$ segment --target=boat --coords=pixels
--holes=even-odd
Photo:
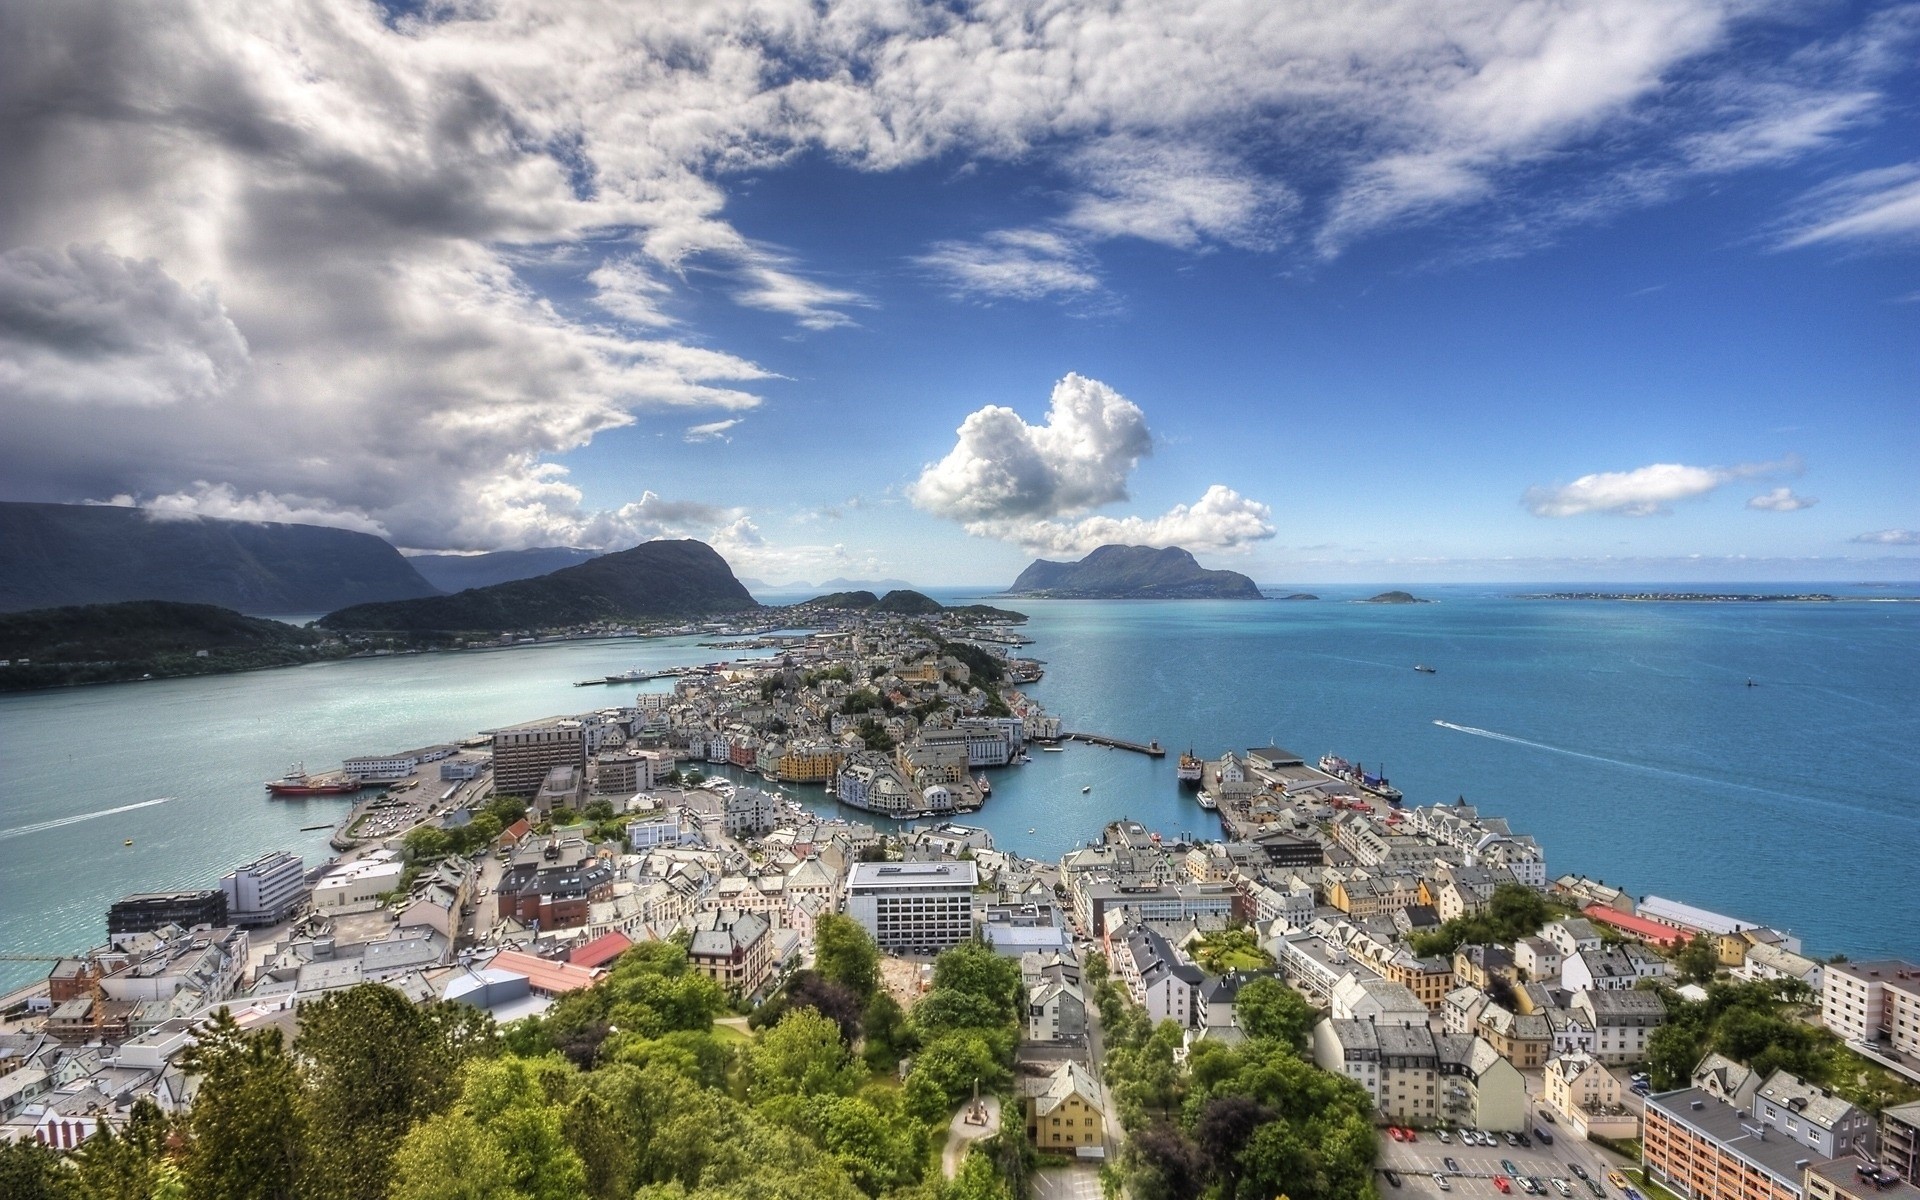
[[[1091,785],[1087,785],[1082,787],[1082,794],[1090,793],[1091,789]]]
[[[1218,805],[1217,801],[1211,792],[1203,790],[1198,793],[1197,800],[1201,807],[1209,811],[1217,811]]]
[[[1428,674],[1437,674],[1436,668],[1425,664],[1416,664],[1413,669],[1417,672]]]
[[[990,781],[983,775],[975,779],[975,783],[980,795],[984,798],[990,796],[992,791]]]
[[[1352,784],[1367,793],[1394,805],[1400,804],[1404,798],[1403,793],[1393,787],[1384,775],[1366,772],[1361,764],[1331,754],[1322,756],[1318,764],[1320,770],[1336,778]]]
[[[1051,745],[1042,747],[1043,752],[1050,753],[1064,753],[1063,747]]]
[[[296,762],[282,778],[266,782],[264,787],[271,796],[349,795],[362,791],[365,785],[351,776],[309,776],[302,765]]]
[[[1033,827],[1029,827],[1027,831],[1028,834],[1034,834],[1037,830]]]
[[[134,839],[130,838],[126,838],[123,843],[124,846],[129,847],[134,846]]]
[[[1176,770],[1176,778],[1180,785],[1190,787],[1199,787],[1203,779],[1204,763],[1194,755],[1191,747],[1180,756]]]

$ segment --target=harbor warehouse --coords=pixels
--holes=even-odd
[[[973,892],[978,882],[978,870],[972,861],[907,863],[855,863],[847,888],[847,910],[885,950],[909,953],[934,953],[964,942],[971,936]]]

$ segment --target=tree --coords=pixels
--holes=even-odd
[[[1131,1171],[1129,1193],[1136,1200],[1196,1200],[1203,1190],[1206,1180],[1206,1164],[1198,1149],[1178,1126],[1170,1122],[1160,1122],[1137,1132],[1127,1141],[1126,1152]]]
[[[70,1192],[77,1200],[152,1200],[161,1182],[162,1153],[166,1134],[166,1119],[151,1098],[138,1101],[124,1132],[118,1134],[103,1121],[72,1155],[73,1171]]]
[[[1318,1018],[1318,1013],[1298,991],[1271,978],[1264,977],[1247,982],[1235,995],[1234,1010],[1237,1023],[1252,1037],[1276,1039],[1296,1049],[1304,1049],[1312,1029]]]
[[[179,1060],[183,1070],[203,1077],[185,1125],[189,1138],[183,1165],[183,1183],[197,1200],[285,1200],[295,1194],[304,1121],[300,1108],[302,1083],[277,1027],[270,1026],[251,1032],[242,1031],[223,1007]]]
[[[999,954],[981,941],[968,941],[942,952],[935,960],[933,986],[935,994],[942,991],[966,993],[988,1002],[998,1010],[1003,1020],[1016,1022],[1021,1000],[1021,978],[1019,964],[1014,960]]]
[[[784,1001],[789,1011],[809,1008],[833,1020],[839,1027],[843,1040],[850,1044],[860,1036],[864,998],[850,987],[829,979],[815,971],[799,971],[789,979],[784,990]]]
[[[941,1190],[940,1200],[1012,1200],[1012,1196],[990,1157],[986,1153],[972,1152],[962,1161],[954,1179]]]
[[[0,1139],[0,1195],[12,1200],[68,1200],[72,1193],[68,1170],[57,1153],[35,1139],[29,1137],[16,1141]]]
[[[1718,952],[1713,940],[1704,933],[1675,946],[1674,959],[1683,980],[1703,984],[1713,980],[1719,969]]]
[[[902,1056],[912,1048],[914,1040],[905,1012],[889,992],[883,989],[875,992],[861,1018],[865,1040],[864,1053],[869,1068],[877,1072],[891,1071]]]
[[[1209,1164],[1213,1178],[1219,1183],[1221,1195],[1231,1196],[1235,1193],[1241,1171],[1238,1161],[1239,1150],[1247,1144],[1256,1129],[1274,1118],[1273,1111],[1244,1096],[1228,1095],[1216,1097],[1206,1102],[1195,1125],[1195,1142],[1203,1161]]]
[[[815,932],[815,969],[822,978],[847,988],[864,1004],[879,986],[879,952],[872,939],[861,925],[850,917],[840,914],[823,914],[817,922]]]
[[[471,1117],[461,1112],[434,1116],[410,1131],[394,1155],[390,1200],[516,1200],[516,1192],[507,1179],[508,1165],[504,1151]]]
[[[780,1096],[817,1097],[852,1094],[864,1081],[864,1071],[854,1064],[840,1037],[839,1027],[830,1019],[811,1009],[798,1009],[765,1033],[746,1051],[745,1074],[749,1098],[757,1102]]]
[[[908,1081],[909,1088],[918,1079],[932,1085],[943,1099],[942,1110],[949,1110],[971,1094],[977,1080],[983,1091],[997,1091],[1011,1081],[1011,1074],[993,1043],[977,1030],[947,1034],[926,1044],[914,1057]]]

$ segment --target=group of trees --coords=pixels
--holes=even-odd
[[[1407,940],[1411,949],[1420,956],[1450,955],[1462,944],[1507,944],[1535,934],[1556,916],[1556,911],[1541,893],[1523,884],[1511,883],[1497,886],[1486,906],[1479,911],[1450,919],[1435,930],[1411,935]]]
[[[403,851],[409,866],[427,866],[449,856],[467,856],[492,846],[504,830],[523,817],[527,810],[525,803],[515,797],[495,795],[479,808],[465,824],[447,828],[424,824],[409,832],[403,839]]]
[[[1667,1011],[1666,1023],[1649,1037],[1646,1065],[1655,1089],[1685,1086],[1698,1062],[1710,1052],[1720,1053],[1764,1075],[1783,1069],[1809,1082],[1827,1088],[1876,1114],[1887,1106],[1920,1099],[1920,1090],[1848,1050],[1832,1032],[1800,1018],[1803,1011],[1815,998],[1810,987],[1796,980],[1738,982],[1729,980],[1709,983],[1705,1001],[1689,1001],[1670,989],[1660,988]]]
[[[1236,971],[1253,971],[1273,967],[1273,959],[1261,946],[1256,933],[1250,929],[1241,927],[1220,930],[1204,936],[1195,950],[1196,961],[1208,971],[1216,975]]]
[[[1108,1169],[1133,1200],[1262,1200],[1282,1194],[1294,1200],[1370,1200],[1375,1143],[1372,1098],[1354,1082],[1315,1067],[1303,1054],[1317,1014],[1298,992],[1268,977],[1244,984],[1236,998],[1236,1016],[1247,1039],[1237,1048],[1202,1039],[1182,1064],[1176,1058],[1184,1033],[1173,1021],[1154,1026],[1107,975],[1104,962],[1096,959],[1087,973],[1102,1020],[1110,1094],[1130,1138],[1119,1161]]]
[[[499,1029],[478,1009],[446,1003],[417,1007],[384,985],[351,988],[301,1008],[298,1036],[289,1044],[275,1025],[247,1031],[223,1015],[204,1030],[183,1065],[202,1081],[191,1109],[175,1118],[144,1102],[123,1132],[102,1131],[69,1156],[31,1143],[0,1147],[0,1192],[10,1200],[794,1200],[1011,1200],[1003,1171],[992,1157],[969,1162],[951,1184],[940,1178],[938,1152],[953,1105],[979,1081],[987,1089],[1006,1083],[1020,996],[1017,966],[975,946],[939,958],[932,993],[909,1015],[881,987],[877,952],[861,928],[843,916],[821,922],[816,969],[795,975],[748,1041],[713,1024],[726,999],[673,942],[636,945],[594,987],[566,995],[543,1017]],[[904,1084],[896,1079],[895,1062],[907,1050],[916,1053]]]

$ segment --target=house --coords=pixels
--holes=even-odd
[[[1457,947],[1453,961],[1453,974],[1457,985],[1470,986],[1489,991],[1494,989],[1497,981],[1508,983],[1516,982],[1513,954],[1505,946],[1468,944]]]
[[[1736,974],[1751,980],[1797,980],[1817,992],[1821,990],[1823,977],[1822,964],[1779,945],[1761,943],[1749,946],[1744,960]]]
[[[1072,1061],[1059,1063],[1044,1080],[1033,1081],[1033,1089],[1025,1098],[1028,1136],[1038,1149],[1059,1153],[1076,1153],[1081,1147],[1104,1146],[1105,1107],[1101,1088],[1082,1066]]]
[[[1851,1155],[1871,1159],[1878,1142],[1873,1117],[1858,1107],[1781,1069],[1768,1077],[1754,1095],[1752,1113],[1761,1122],[1828,1159]]]
[[[1753,1097],[1762,1081],[1758,1075],[1746,1066],[1717,1053],[1708,1053],[1694,1069],[1691,1082],[1694,1087],[1736,1108],[1751,1109]]]
[[[1543,1076],[1543,1099],[1559,1116],[1565,1128],[1584,1139],[1595,1135],[1615,1139],[1631,1139],[1638,1134],[1638,1118],[1622,1102],[1623,1089],[1619,1080],[1605,1065],[1588,1053],[1558,1056],[1547,1063]]]
[[[1560,986],[1571,993],[1586,990],[1624,990],[1633,988],[1640,980],[1665,977],[1671,970],[1666,961],[1635,945],[1580,951],[1567,957],[1563,963],[1559,979]]]
[[[1514,964],[1526,982],[1559,983],[1562,977],[1563,954],[1557,945],[1543,937],[1522,938],[1513,945]]]
[[[767,981],[774,967],[772,928],[767,918],[757,913],[742,913],[736,910],[717,910],[700,914],[695,920],[693,936],[688,948],[689,966],[713,979],[733,996],[743,998],[754,996]]]
[[[1027,1011],[1027,1038],[1032,1041],[1078,1041],[1086,1036],[1086,1002],[1084,994],[1078,984],[1059,980],[1046,981],[1029,993]]]
[[[1594,1055],[1600,1062],[1615,1065],[1637,1062],[1645,1059],[1648,1040],[1666,1021],[1665,1006],[1658,994],[1652,991],[1607,989],[1582,991],[1575,996],[1571,1008],[1594,1032]]]
[[[1586,950],[1597,950],[1602,946],[1602,940],[1590,921],[1584,918],[1574,917],[1550,923],[1542,928],[1539,935],[1556,948],[1563,959],[1575,953]]]
[[[1334,1019],[1364,1021],[1380,1025],[1426,1026],[1429,1010],[1409,988],[1382,978],[1363,978],[1349,974],[1335,985],[1332,992],[1330,1014]]]

